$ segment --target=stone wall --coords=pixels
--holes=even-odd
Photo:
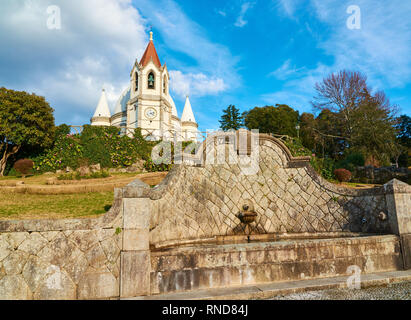
[[[121,290],[121,297],[127,297],[241,284],[302,278],[302,272],[309,277],[323,277],[347,274],[346,267],[356,264],[364,273],[409,268],[411,245],[409,226],[411,219],[411,186],[394,179],[382,187],[363,190],[341,187],[323,180],[312,168],[307,157],[293,158],[281,141],[262,134],[258,142],[259,160],[255,163],[254,174],[244,174],[243,167],[224,158],[221,164],[214,164],[206,160],[215,159],[222,155],[252,154],[253,147],[241,149],[223,143],[214,148],[208,148],[215,142],[207,140],[196,156],[184,160],[184,164],[176,165],[159,186],[152,188],[138,180],[122,189],[124,205],[124,219],[129,227],[127,239],[138,239],[128,252],[124,253],[124,260],[127,270],[135,270],[121,278],[123,283],[138,283],[138,286],[128,286]],[[215,245],[220,239],[256,239],[262,235],[288,237],[293,236],[310,238],[323,234],[326,239],[305,242],[290,242],[286,245],[271,243],[260,244],[248,243],[231,246],[232,252],[225,252],[224,245]],[[236,216],[243,209],[243,204],[249,205],[257,214],[256,221],[245,227]],[[368,238],[344,239],[354,232],[372,235]],[[280,259],[281,251],[291,260],[285,262]],[[244,265],[232,265],[241,258]],[[384,236],[375,234],[392,234],[395,236]],[[333,240],[336,235],[342,239]],[[322,252],[329,255],[322,258]],[[330,265],[336,268],[327,270]]]
[[[150,221],[150,244],[154,245],[173,240],[207,238],[224,235],[243,234],[322,232],[345,231],[379,233],[390,233],[390,226],[387,219],[380,219],[388,216],[384,187],[365,190],[348,189],[330,183],[321,178],[311,167],[307,158],[293,158],[279,140],[261,134],[258,167],[257,173],[252,175],[242,175],[239,165],[226,162],[220,165],[206,164],[202,167],[181,165],[174,168],[162,185],[152,190],[147,196],[152,198],[152,213]],[[236,215],[240,212],[243,204],[251,202],[258,217],[247,231]],[[133,198],[133,187],[126,187],[126,194]]]
[[[123,248],[121,231],[122,223],[122,200],[117,192],[112,209],[105,216],[95,219],[43,221],[0,221],[0,299],[34,299],[38,300],[61,299],[103,299],[119,297],[120,252]]]

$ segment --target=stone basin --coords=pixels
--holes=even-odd
[[[254,237],[249,244],[246,237],[227,237],[197,244],[189,243],[155,249],[151,251],[151,260],[150,287],[151,294],[155,294],[223,287],[237,286],[271,282],[332,277],[351,274],[346,270],[352,265],[358,266],[365,273],[401,270],[402,266],[402,260],[398,236],[384,235],[375,236],[349,233],[345,236],[338,234],[326,234],[304,239],[305,234],[283,235],[266,235]]]

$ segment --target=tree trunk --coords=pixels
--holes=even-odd
[[[4,172],[6,168],[8,158],[12,155],[18,152],[19,148],[19,146],[13,146],[11,150],[9,152],[8,149],[9,146],[6,142],[5,148],[5,152],[4,150],[3,156],[0,160],[0,176],[4,176]]]

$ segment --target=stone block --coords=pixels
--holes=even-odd
[[[20,274],[27,260],[28,254],[25,253],[20,251],[13,251],[5,260],[4,258],[3,264],[6,274],[11,275],[16,274]]]
[[[136,251],[149,250],[149,230],[147,229],[125,229],[123,232],[123,250],[126,251]]]
[[[1,261],[6,258],[6,257],[10,255],[12,249],[10,245],[5,239],[5,238],[0,235],[0,260]]]
[[[404,269],[407,270],[411,269],[411,234],[401,235],[401,241],[402,253],[404,264]]]
[[[123,221],[123,229],[148,229],[150,224],[150,211],[151,213],[150,206],[151,206],[150,199],[144,198],[124,198],[123,201],[123,212],[124,216]]]
[[[78,288],[78,299],[86,300],[89,299],[105,299],[110,298],[119,297],[119,285],[118,281],[111,272],[106,272],[104,273],[86,273],[82,278],[79,283]]]
[[[29,288],[22,277],[15,275],[5,276],[0,280],[0,300],[28,300],[32,299],[32,295]]]
[[[34,300],[72,300],[76,299],[76,287],[72,280],[65,271],[59,268],[58,266],[50,265],[46,270],[47,275],[41,282],[39,287],[34,294]]]
[[[133,251],[134,252],[121,252],[121,278],[120,297],[124,298],[131,297],[149,295],[150,293],[150,255],[149,251],[141,251],[137,252]]]
[[[387,191],[386,198],[389,220],[390,227],[390,231],[398,235],[407,234],[411,234],[411,186],[405,183],[395,179],[384,185],[385,190]]]

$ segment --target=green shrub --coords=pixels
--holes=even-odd
[[[172,164],[156,164],[150,159],[144,163],[144,168],[149,172],[162,172],[171,170],[172,166]]]
[[[324,159],[313,157],[312,157],[310,162],[313,168],[323,177],[328,180],[331,180],[335,178],[334,174],[334,170],[335,164],[333,160],[328,158]]]
[[[135,162],[140,159],[149,160],[151,155],[151,151],[156,142],[147,142],[141,134],[141,129],[136,129],[133,137],[124,136],[120,136],[119,128],[113,127],[101,127],[86,125],[80,135],[75,135],[67,134],[67,128],[63,126],[59,127],[59,134],[53,148],[34,159],[35,165],[35,169],[40,172],[53,171],[64,169],[68,166],[73,169],[94,164],[100,164],[102,168],[123,167],[131,166]]]
[[[68,134],[59,136],[52,149],[48,150],[45,154],[41,155],[34,159],[35,164],[34,168],[38,171],[43,172],[54,171],[63,169],[67,167],[70,167],[74,169],[78,168],[78,160],[83,157],[83,148],[77,135],[72,135]]]
[[[7,172],[7,176],[14,177],[18,176],[18,175],[17,171],[13,168],[12,168]]]
[[[287,138],[282,140],[289,150],[294,157],[303,156],[311,156],[312,152],[308,149],[303,146],[301,140],[297,138],[287,137]]]
[[[109,171],[101,170],[102,171],[92,173],[84,176],[81,176],[79,172],[76,172],[59,175],[57,179],[60,180],[74,180],[89,179],[93,179],[106,178],[110,176],[108,172]]]
[[[60,137],[69,135],[71,133],[71,129],[68,125],[64,124],[61,125],[56,127],[55,134],[55,141],[57,141]]]
[[[365,162],[364,156],[362,154],[358,153],[351,153],[344,159],[337,162],[335,167],[338,169],[342,168],[348,170],[352,172],[359,166],[364,166]]]

